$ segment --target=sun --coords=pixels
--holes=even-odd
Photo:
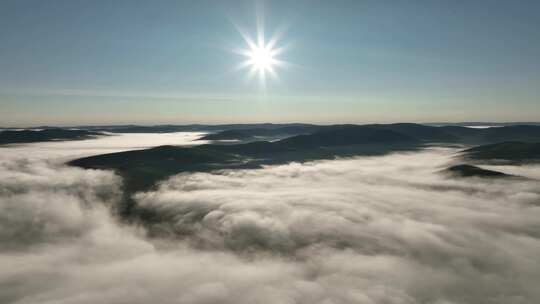
[[[273,50],[268,47],[269,46],[256,46],[251,49],[248,54],[249,58],[248,60],[249,64],[253,66],[256,70],[261,71],[268,71],[272,69],[275,64],[277,64],[277,60],[274,57]]]
[[[235,52],[245,57],[245,60],[237,67],[240,69],[249,69],[248,78],[253,78],[258,77],[260,83],[262,87],[266,87],[267,78],[278,79],[277,70],[278,68],[282,68],[287,64],[277,57],[285,50],[285,46],[277,47],[281,33],[276,33],[266,42],[263,31],[259,28],[257,31],[257,36],[255,40],[250,38],[245,32],[239,30],[247,45],[248,46]]]

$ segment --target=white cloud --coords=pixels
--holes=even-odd
[[[424,152],[270,167],[257,170],[224,171],[219,174],[182,174],[163,182],[157,191],[137,194],[136,199],[141,206],[157,211],[164,219],[155,230],[174,232],[174,238],[147,239],[142,228],[121,224],[106,208],[118,201],[119,179],[109,172],[68,168],[39,160],[24,162],[4,161],[0,170],[0,303],[370,303],[537,303],[540,299],[540,267],[537,262],[540,251],[539,182],[463,180],[448,179],[436,173],[448,163],[453,150],[433,149]]]
[[[16,144],[4,146],[0,146],[0,150],[2,154],[0,161],[8,161],[36,159],[59,162],[61,163],[71,159],[93,155],[148,148],[163,145],[194,145],[207,143],[205,141],[198,141],[197,139],[203,136],[206,132],[173,132],[171,133],[110,133],[109,136],[103,136],[95,138],[83,140],[39,142],[26,144]]]

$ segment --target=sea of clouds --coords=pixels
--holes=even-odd
[[[390,303],[540,303],[540,295],[540,183],[535,180],[504,180],[452,179],[439,172],[453,162],[457,150],[447,148],[432,148],[417,152],[266,167],[262,169],[180,174],[162,182],[155,190],[133,196],[138,205],[156,212],[161,220],[148,225],[129,225],[112,214],[111,207],[121,199],[121,179],[112,172],[65,167],[58,159],[69,158],[68,153],[50,152],[38,144],[1,149],[0,160],[0,303]],[[538,176],[540,167],[507,168],[530,177]],[[147,231],[159,232],[151,239]],[[17,154],[10,149],[27,152]]]

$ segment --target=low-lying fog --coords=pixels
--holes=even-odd
[[[0,145],[1,161],[7,158],[11,159],[24,157],[34,159],[58,159],[62,161],[86,156],[131,150],[148,148],[161,145],[190,145],[207,143],[204,141],[196,141],[206,133],[202,132],[175,132],[173,133],[108,133],[108,136],[102,136],[92,139],[83,140],[42,142],[27,144],[14,144],[1,147]]]
[[[174,231],[178,238],[148,238],[143,227],[127,226],[110,214],[109,207],[120,200],[121,179],[110,172],[66,167],[55,160],[162,144],[192,143],[196,135],[147,134],[113,136],[96,140],[31,144],[0,149],[0,303],[360,303],[428,303],[439,304],[462,303],[540,303],[540,183],[536,181],[510,180],[450,179],[438,173],[452,162],[457,149],[433,148],[419,152],[275,166],[254,170],[225,171],[218,174],[198,173],[177,175],[162,183],[155,191],[136,194],[135,199],[140,205],[157,210],[164,218],[162,229]],[[538,177],[539,167],[518,168],[506,167],[532,177]]]

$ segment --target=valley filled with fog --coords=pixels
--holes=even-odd
[[[175,132],[171,133],[108,133],[107,136],[100,136],[96,138],[84,140],[60,141],[54,141],[19,144],[13,144],[4,146],[0,146],[1,156],[1,161],[22,159],[37,160],[44,160],[56,162],[64,162],[75,158],[99,154],[141,149],[170,144],[187,146],[206,143],[203,141],[199,141],[198,138],[205,134],[201,132]]]
[[[440,172],[455,161],[460,148],[432,147],[413,152],[286,164],[247,170],[222,170],[217,172],[181,173],[163,181],[152,190],[133,194],[134,202],[159,214],[160,222],[153,223],[151,237],[146,226],[127,223],[111,211],[122,197],[122,179],[111,171],[82,169],[64,165],[65,161],[76,157],[169,144],[198,145],[199,133],[170,133],[166,134],[123,134],[82,141],[50,142],[0,147],[0,303],[424,303],[538,303],[540,295],[536,282],[540,279],[540,199],[539,166],[495,166],[501,171],[531,178],[526,180],[466,178],[457,180]]]

